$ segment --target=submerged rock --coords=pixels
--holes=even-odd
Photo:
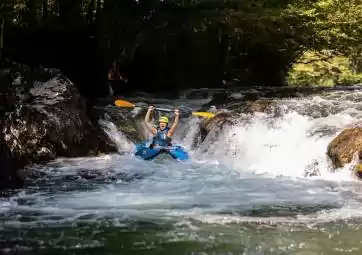
[[[226,110],[218,110],[215,117],[213,118],[203,120],[200,126],[200,130],[201,140],[203,141],[210,132],[211,130],[219,132],[224,127],[232,124],[245,118],[248,119],[247,115],[253,114],[259,112],[265,113],[269,115],[275,116],[280,115],[279,110],[277,103],[273,100],[269,98],[259,98],[255,91],[241,92],[244,94],[229,93],[225,91],[214,95],[212,100],[201,108],[200,111],[210,111],[211,108],[224,109]]]
[[[4,160],[8,162],[6,166],[1,168],[0,181],[0,188],[9,187],[5,183],[14,177],[14,172],[27,165],[33,163],[41,163],[59,157],[93,156],[102,153],[116,152],[117,150],[115,145],[98,125],[90,120],[87,115],[87,110],[85,102],[72,82],[60,73],[52,73],[43,70],[47,78],[53,77],[45,82],[34,82],[32,86],[28,85],[29,81],[27,76],[29,72],[19,73],[16,78],[16,84],[12,84],[13,90],[17,89],[13,94],[17,95],[13,103],[15,109],[4,114],[1,127],[2,133],[2,140],[4,149],[1,155],[2,159],[5,155],[6,160],[1,159],[1,164]],[[21,81],[26,81],[27,85],[21,86]],[[18,76],[23,77],[19,80]],[[22,91],[17,90],[21,87]],[[8,150],[8,154],[4,153]]]
[[[309,177],[320,176],[321,174],[319,168],[321,164],[322,163],[318,160],[313,160],[312,162],[307,165],[304,171],[304,175],[305,177]]]
[[[248,101],[244,110],[244,112],[249,113],[260,112],[264,113],[271,114],[275,115],[277,107],[277,106],[276,102],[271,99],[259,99],[255,101]]]
[[[358,153],[360,158],[362,154],[362,128],[356,127],[347,129],[342,132],[335,138],[332,141],[328,146],[327,150],[327,154],[330,158],[333,164],[334,168],[338,168],[342,167],[346,164],[350,163],[352,161],[354,153]]]

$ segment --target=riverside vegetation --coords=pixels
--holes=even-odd
[[[129,86],[135,90],[152,91],[162,91],[169,90],[169,84],[174,84],[173,89],[181,89],[187,87],[219,87],[222,80],[247,85],[279,86],[288,84],[301,86],[355,84],[361,82],[362,24],[362,2],[353,0],[327,0],[307,1],[296,0],[242,1],[176,0],[172,1],[150,0],[91,0],[13,0],[0,4],[1,39],[0,43],[1,55],[25,64],[50,66],[59,68],[81,88],[81,93],[87,96],[96,96],[106,94],[107,71],[115,58],[119,60],[121,68],[129,80]]]

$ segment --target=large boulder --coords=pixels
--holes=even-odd
[[[24,183],[23,179],[19,173],[19,167],[18,163],[12,155],[12,154],[4,140],[0,140],[0,166],[1,164],[0,173],[0,192],[4,189],[13,188],[20,188],[23,184]],[[1,197],[1,192],[0,195]]]
[[[214,131],[215,135],[222,131],[224,126],[228,124],[232,124],[232,117],[230,113],[225,111],[218,111],[220,112],[216,112],[215,116],[212,118],[204,118],[200,124],[200,132],[201,140],[202,142],[211,131]]]
[[[7,162],[6,167],[1,166],[0,183],[0,188],[8,187],[13,185],[5,185],[11,179],[15,178],[14,172],[29,164],[36,163],[41,163],[59,157],[95,156],[101,153],[117,152],[116,146],[97,123],[88,118],[85,101],[78,92],[73,83],[60,73],[47,70],[43,70],[43,81],[31,83],[30,77],[31,72],[21,72],[21,70],[14,76],[14,72],[10,70],[9,75],[12,80],[13,110],[4,112],[3,113],[1,129],[2,133],[1,137],[2,147],[1,162]],[[10,109],[10,107],[4,107],[4,109]]]
[[[334,168],[338,168],[342,167],[346,164],[350,163],[352,161],[354,153],[358,153],[361,158],[362,152],[362,128],[358,127],[353,127],[355,128],[350,128],[343,131],[335,138],[332,141],[328,146],[327,150],[327,154],[331,160],[333,164]]]

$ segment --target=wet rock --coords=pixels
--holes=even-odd
[[[222,91],[224,92],[215,93],[213,96],[211,101],[207,103],[204,107],[207,107],[214,106],[219,109],[223,108],[227,108],[229,104],[230,104],[235,101],[239,101],[229,96],[231,95],[226,91]]]
[[[302,98],[307,96],[316,95],[320,95],[332,92],[340,91],[357,90],[361,90],[361,88],[355,87],[351,88],[341,87],[291,87],[286,87],[242,87],[234,88],[230,89],[220,90],[214,93],[211,100],[206,104],[205,104],[203,108],[211,107],[209,106],[214,105],[219,109],[221,108],[230,109],[239,109],[239,113],[247,109],[248,104],[260,100],[268,100],[288,98]]]
[[[22,186],[24,182],[22,177],[19,173],[19,167],[18,163],[13,156],[6,143],[2,140],[0,142],[0,166],[1,164],[0,173],[0,190],[4,189],[13,188],[18,188]],[[0,196],[2,196],[1,192]]]
[[[263,93],[259,91],[255,90],[250,90],[248,91],[241,91],[240,93],[224,91],[214,95],[213,99],[209,102],[203,106],[201,110],[206,110],[212,105],[219,109],[226,109],[235,113],[247,113],[262,112],[267,114],[276,115],[280,114],[279,109],[273,97],[262,97]]]
[[[3,148],[0,163],[7,162],[4,168],[2,163],[0,178],[0,189],[13,185],[7,185],[10,179],[14,179],[14,173],[24,166],[34,163],[41,163],[59,157],[67,157],[90,156],[117,151],[116,146],[103,131],[98,124],[91,121],[88,116],[85,101],[80,95],[73,83],[61,74],[48,69],[38,72],[37,81],[30,84],[31,77],[37,77],[27,69],[15,68],[15,74],[13,69],[8,73],[12,82],[8,93],[13,95],[12,107],[6,105],[1,124]],[[15,178],[25,177],[21,174]]]
[[[220,132],[223,128],[224,126],[228,124],[232,124],[233,121],[232,116],[229,112],[221,111],[220,112],[216,112],[216,113],[215,117],[207,119],[204,119],[200,124],[200,131],[201,141],[203,141],[210,132],[212,130]]]
[[[139,112],[136,113],[127,109],[121,109],[115,106],[108,105],[110,106],[99,106],[95,107],[95,111],[97,115],[102,119],[113,123],[117,127],[118,131],[122,132],[130,142],[136,143],[143,140],[142,133],[140,131],[143,127],[140,126],[140,122],[141,116]]]
[[[244,112],[248,113],[261,112],[269,114],[273,114],[277,108],[276,102],[270,99],[258,99],[258,100],[250,102],[247,102]]]
[[[243,97],[235,97],[235,96],[230,99],[226,94],[220,94],[220,96],[211,101],[216,105],[209,103],[203,107],[200,111],[210,111],[210,109],[215,108],[228,109],[226,110],[216,112],[216,116],[214,118],[206,119],[202,121],[200,127],[200,131],[201,141],[203,141],[210,132],[212,130],[217,131],[217,133],[222,130],[225,125],[231,125],[236,122],[241,120],[241,116],[237,113],[250,113],[261,112],[274,115],[275,116],[278,112],[278,108],[275,101],[268,99],[258,99],[254,101],[246,100],[245,102]]]
[[[337,137],[333,139],[331,143],[328,146],[327,150],[327,154],[330,158],[333,164],[334,168],[338,168],[342,167],[346,164],[350,163],[353,158],[354,153],[357,152],[361,159],[362,147],[362,128],[349,128],[340,133]]]
[[[12,112],[5,121],[3,131],[5,140],[13,154],[22,164],[35,163],[42,162],[60,156],[70,157],[96,155],[99,153],[104,153],[115,151],[115,147],[110,141],[107,136],[88,119],[85,103],[83,99],[76,90],[73,84],[65,77],[60,74],[54,78],[44,83],[38,83],[29,91],[32,97],[28,104],[19,105],[16,111]]]

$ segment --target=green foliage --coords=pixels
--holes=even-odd
[[[288,84],[295,86],[324,86],[347,85],[351,85],[359,83],[362,83],[362,73],[353,73],[349,68],[350,63],[348,58],[344,56],[336,56],[328,52],[321,53],[314,51],[309,51],[304,53],[297,63],[294,64],[293,67],[289,73],[288,80]]]
[[[7,0],[0,4],[0,62],[2,61],[3,57],[4,39],[5,20],[11,19],[12,15],[12,9],[13,7],[10,0]]]
[[[315,41],[315,48],[318,49],[327,49],[326,48],[337,51],[344,54],[350,54],[352,50],[362,44],[362,2],[354,0],[320,0],[308,8],[300,9],[299,12],[309,17],[311,22],[308,24],[315,33],[314,37]]]
[[[121,57],[129,63],[142,62],[152,65],[151,69],[155,76],[173,75],[187,81],[187,73],[194,77],[201,73],[205,76],[207,72],[212,73],[215,79],[221,79],[225,73],[232,77],[247,77],[255,80],[268,70],[264,62],[271,63],[268,75],[275,73],[277,78],[273,81],[282,85],[283,81],[276,73],[287,73],[292,70],[287,79],[293,83],[315,83],[315,77],[325,77],[319,81],[333,81],[333,84],[344,82],[342,78],[335,79],[331,72],[311,71],[316,73],[311,76],[301,72],[297,75],[294,63],[305,57],[305,52],[322,52],[326,50],[334,56],[343,56],[347,59],[352,59],[357,66],[362,52],[362,0],[255,0],[249,1],[225,0],[221,1],[209,0],[95,0],[10,0],[6,3],[0,5],[0,19],[5,20],[13,25],[30,29],[43,26],[50,27],[61,27],[65,29],[87,29],[91,38],[96,38],[99,48],[109,56]],[[141,54],[145,59],[139,60]],[[344,68],[341,72],[347,72]]]
[[[309,6],[300,6],[298,10],[293,10],[301,15],[308,17],[309,22],[305,24],[313,32],[311,40],[306,46],[304,55],[296,59],[296,63],[291,70],[288,78],[290,83],[294,85],[310,84],[325,85],[353,84],[361,82],[361,69],[362,63],[361,59],[362,53],[362,1],[348,0],[344,1],[338,0],[320,0]],[[312,63],[305,64],[299,63],[307,60]],[[328,52],[327,56],[323,53]]]

